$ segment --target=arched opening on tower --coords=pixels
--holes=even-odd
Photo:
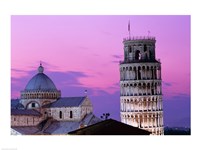
[[[74,112],[70,111],[70,118],[73,118],[73,113]]]
[[[137,71],[135,66],[133,70],[134,70],[134,80],[137,80]]]
[[[128,46],[128,52],[131,53],[132,53],[132,51],[131,46]]]
[[[142,70],[143,78],[141,79],[146,79],[146,75],[145,77],[146,73],[145,70],[145,66],[142,66]]]
[[[151,89],[152,95],[154,95],[154,89]]]
[[[139,65],[138,70],[138,80],[141,80],[141,67]]]
[[[149,51],[149,58],[151,61],[152,57],[152,53],[153,52]]]
[[[149,79],[150,79],[149,74],[149,66],[147,66],[146,74],[146,78]]]
[[[63,113],[62,115],[62,111],[60,111],[59,114],[59,118],[62,119]]]
[[[147,51],[147,47],[145,43],[144,45],[144,49],[145,59],[148,59]]]
[[[143,95],[147,95],[146,92],[146,85],[147,84],[143,83]]]
[[[154,79],[154,75],[153,66],[151,66],[151,79]]]
[[[132,54],[133,50],[131,46],[128,46],[128,60],[131,61],[133,60],[133,52]]]
[[[144,45],[144,52],[148,51],[147,50],[147,47],[145,43]]]
[[[154,78],[157,79],[157,69],[158,68],[154,67]]]
[[[141,54],[139,50],[138,49],[135,53],[135,60],[141,60]]]

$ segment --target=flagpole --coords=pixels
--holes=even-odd
[[[131,39],[130,30],[130,21],[129,19],[128,27],[129,35],[129,39]]]
[[[150,31],[148,29],[148,38],[150,35]]]

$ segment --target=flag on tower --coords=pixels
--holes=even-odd
[[[148,37],[150,35],[150,31],[148,29]]]
[[[130,35],[130,19],[128,25],[129,38],[130,39],[131,38]]]

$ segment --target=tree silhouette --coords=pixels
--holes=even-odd
[[[103,113],[103,115],[99,117],[101,117],[101,119],[107,120],[110,115],[109,113]]]

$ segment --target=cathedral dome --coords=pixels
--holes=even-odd
[[[41,64],[38,68],[38,74],[37,74],[33,77],[32,78],[28,83],[25,88],[25,91],[41,91],[39,90],[44,91],[57,91],[57,89],[55,85],[51,79],[46,75],[43,73],[44,69],[42,65]]]

